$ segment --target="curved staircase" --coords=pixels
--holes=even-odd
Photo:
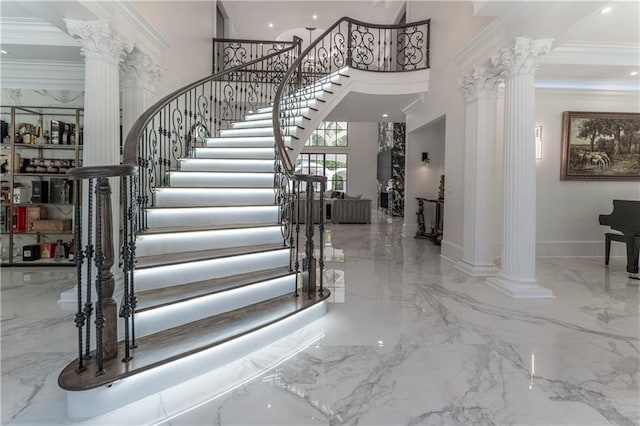
[[[288,72],[278,84],[269,83],[261,94],[263,102],[278,88],[271,106],[240,105],[243,116],[222,125],[224,113],[207,120],[202,112],[186,114],[179,122],[183,136],[160,119],[160,129],[153,119],[177,96],[173,94],[158,102],[134,127],[125,145],[125,162],[136,162],[138,169],[80,168],[69,173],[76,179],[89,179],[89,194],[96,179],[95,224],[91,221],[92,199],[89,195],[89,220],[76,214],[76,237],[86,248],[78,250],[78,306],[79,356],[60,373],[59,386],[67,391],[68,412],[71,417],[97,416],[197,376],[282,337],[326,314],[329,292],[322,287],[323,263],[323,224],[298,223],[301,190],[305,190],[310,204],[317,189],[322,194],[324,182],[320,177],[295,175],[291,163],[319,122],[357,85],[351,75],[364,72],[343,65],[301,84],[286,86],[286,80],[313,46],[299,56],[288,56]],[[120,177],[123,204],[122,285],[125,292],[118,311],[125,324],[119,331],[121,341],[109,349],[109,329],[115,321],[115,307],[108,238],[110,223],[104,219],[109,207],[99,194],[110,194],[107,177]],[[290,48],[224,72],[225,79],[207,78],[180,92],[185,93],[203,82],[219,81],[221,87],[239,76],[240,70],[265,64],[294,50]],[[195,135],[202,126],[215,131],[218,136],[204,138],[202,144]],[[97,301],[91,297],[91,261],[95,260]],[[210,109],[222,109],[223,101],[214,97],[215,90],[211,90]],[[170,148],[163,151],[152,135],[157,130]],[[90,325],[95,308],[96,336],[91,336]],[[172,159],[174,148],[184,142],[181,155]],[[199,97],[190,109],[198,112],[202,101]],[[314,238],[320,254],[316,272]],[[302,226],[307,242],[299,242]],[[95,246],[91,236],[95,225]],[[315,275],[320,278],[317,292]],[[145,144],[142,135],[153,142]]]

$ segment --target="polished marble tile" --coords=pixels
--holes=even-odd
[[[401,222],[381,217],[377,225],[330,225],[327,229],[324,284],[333,291],[328,315],[301,331],[301,336],[322,336],[289,357],[282,355],[295,347],[294,336],[228,366],[224,375],[252,378],[218,396],[202,391],[196,406],[185,410],[184,389],[167,392],[94,419],[72,420],[64,415],[64,394],[56,386],[58,372],[73,356],[74,329],[71,314],[55,305],[60,292],[73,286],[73,270],[39,271],[34,269],[2,268],[2,424],[22,425],[31,424],[302,425],[526,425],[640,425],[640,335],[638,282],[627,279],[623,259],[615,257],[607,269],[601,259],[539,259],[536,269],[540,283],[554,292],[555,300],[512,300],[484,284],[481,278],[468,277],[439,256],[439,249],[427,240],[401,239]],[[211,389],[222,388],[222,372],[207,379]]]

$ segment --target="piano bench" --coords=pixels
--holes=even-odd
[[[611,233],[605,233],[605,265],[609,265],[611,242],[611,241],[626,242],[625,237],[623,234]]]

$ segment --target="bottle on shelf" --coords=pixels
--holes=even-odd
[[[65,260],[65,248],[62,240],[60,238],[57,242],[56,247],[54,253],[54,261],[57,262],[61,262],[64,258]]]

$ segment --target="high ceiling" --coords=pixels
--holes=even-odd
[[[613,90],[640,90],[640,77],[629,75],[640,68],[640,1],[609,2],[595,1],[513,2],[489,0],[471,0],[477,15],[495,17],[494,24],[506,23],[516,35],[544,36],[552,32],[556,39],[553,51],[542,59],[537,76],[538,86],[543,87],[577,87]],[[309,37],[305,27],[317,28],[316,35],[344,15],[374,23],[394,23],[402,12],[404,1],[388,0],[319,1],[315,0],[276,1],[262,0],[220,0],[230,23],[228,30],[230,35],[242,38],[273,39],[290,39],[293,33],[300,35],[306,42]],[[64,32],[63,16],[78,18],[87,8],[78,7],[78,1],[13,1],[1,0],[0,15],[2,49],[8,51],[8,55],[2,55],[2,61],[52,61],[82,64],[79,43]],[[605,6],[612,7],[608,14],[600,13]]]
[[[222,0],[222,5],[233,25],[230,29],[232,35],[240,38],[267,39],[274,40],[293,29],[309,27],[320,29],[326,29],[339,19],[346,16],[372,23],[394,23],[399,14],[404,2],[400,1],[378,0],[356,0],[326,1],[308,0],[286,1],[268,1]],[[268,25],[273,23],[273,29]],[[287,14],[281,13],[286,9]],[[314,14],[317,18],[313,19]]]

